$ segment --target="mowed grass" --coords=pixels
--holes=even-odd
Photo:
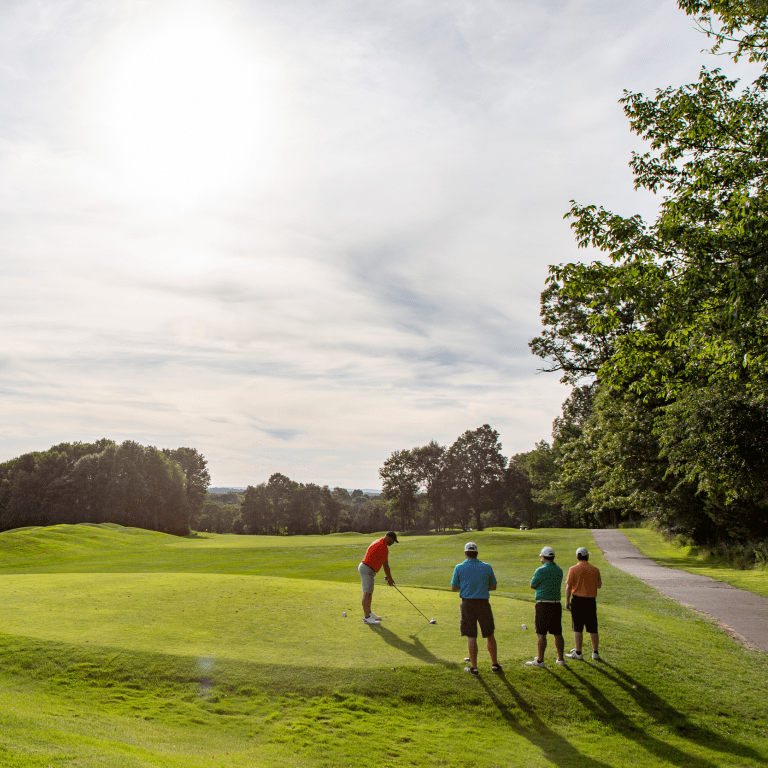
[[[676,568],[715,579],[739,588],[753,592],[764,597],[768,597],[768,569],[760,568],[746,570],[734,568],[724,564],[709,561],[702,555],[697,547],[679,546],[672,541],[667,541],[660,532],[649,528],[638,528],[623,530],[631,542],[644,554],[665,567]]]
[[[113,526],[61,526],[5,532],[0,542],[0,766],[408,766],[691,766],[701,768],[756,766],[768,762],[768,729],[764,706],[768,674],[766,655],[742,648],[710,622],[607,564],[594,548],[605,586],[599,600],[603,663],[571,662],[566,669],[555,666],[552,647],[547,651],[547,669],[525,668],[524,661],[534,656],[533,594],[528,585],[541,545],[553,545],[562,568],[571,565],[576,547],[594,545],[587,531],[493,529],[471,535],[500,580],[493,602],[503,676],[493,676],[481,641],[479,680],[463,672],[466,645],[458,631],[458,597],[448,589],[453,567],[460,560],[467,535],[405,536],[391,551],[391,565],[398,587],[437,625],[431,625],[395,590],[377,585],[373,608],[386,619],[380,628],[362,625],[357,563],[373,536],[277,537],[202,536],[183,539]]]

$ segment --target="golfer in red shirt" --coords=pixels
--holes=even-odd
[[[363,620],[366,624],[377,625],[381,623],[381,617],[371,612],[371,607],[375,576],[383,565],[387,584],[393,587],[394,583],[388,563],[388,548],[394,543],[398,543],[397,534],[390,530],[384,537],[375,541],[369,546],[365,555],[358,568],[361,579],[363,595],[362,600],[362,606],[364,614]]]

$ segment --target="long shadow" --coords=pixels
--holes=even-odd
[[[602,660],[599,664],[592,666],[595,670],[625,690],[634,700],[637,705],[658,723],[667,727],[673,728],[677,735],[719,752],[732,754],[751,761],[756,765],[764,758],[754,750],[725,738],[720,734],[691,722],[686,716],[648,688],[644,686],[621,670]],[[584,680],[583,685],[593,691],[598,691],[593,685]],[[702,760],[701,766],[713,764]],[[700,763],[684,763],[695,766]],[[666,750],[675,750],[667,745]],[[697,758],[687,758],[692,761]]]
[[[577,672],[574,668],[577,664],[571,664],[568,669],[578,681],[582,694],[579,698],[580,702],[597,720],[608,725],[625,737],[634,741],[641,747],[672,765],[685,766],[685,768],[718,768],[717,764],[707,759],[691,755],[645,731],[625,713],[611,702],[605,694],[585,677]]]
[[[449,662],[436,656],[428,650],[416,635],[409,635],[411,643],[407,642],[390,630],[385,628],[382,624],[375,627],[371,626],[371,630],[381,636],[384,641],[398,650],[402,651],[420,660],[432,664],[438,664],[450,669],[454,669],[458,665],[453,662]]]
[[[491,689],[480,675],[478,681],[511,729],[537,747],[549,761],[563,768],[576,768],[580,766],[588,766],[592,768],[615,768],[609,764],[582,753],[567,740],[548,727],[522,695],[514,688],[503,673],[498,676],[503,682],[514,700],[516,706],[525,713],[531,725],[519,722],[510,706],[495,692]]]

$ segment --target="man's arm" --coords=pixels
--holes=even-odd
[[[497,586],[495,585],[488,587],[489,591],[495,591],[497,588]]]
[[[383,563],[383,568],[385,572],[385,577],[388,585],[394,586],[394,583],[388,563]]]
[[[566,588],[566,602],[565,604],[566,610],[570,610],[570,601],[572,590],[571,585],[567,583]]]
[[[452,585],[451,588],[453,592],[459,592],[460,590],[460,586],[456,586]]]

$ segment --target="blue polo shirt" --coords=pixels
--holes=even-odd
[[[455,567],[451,583],[451,587],[460,587],[460,598],[465,599],[489,599],[489,587],[495,587],[497,583],[492,567],[488,564],[476,559],[468,558]]]
[[[535,588],[535,599],[538,601],[560,601],[561,597],[561,586],[563,578],[563,572],[561,568],[553,562],[547,562],[537,569],[534,573],[531,582],[531,586]]]

